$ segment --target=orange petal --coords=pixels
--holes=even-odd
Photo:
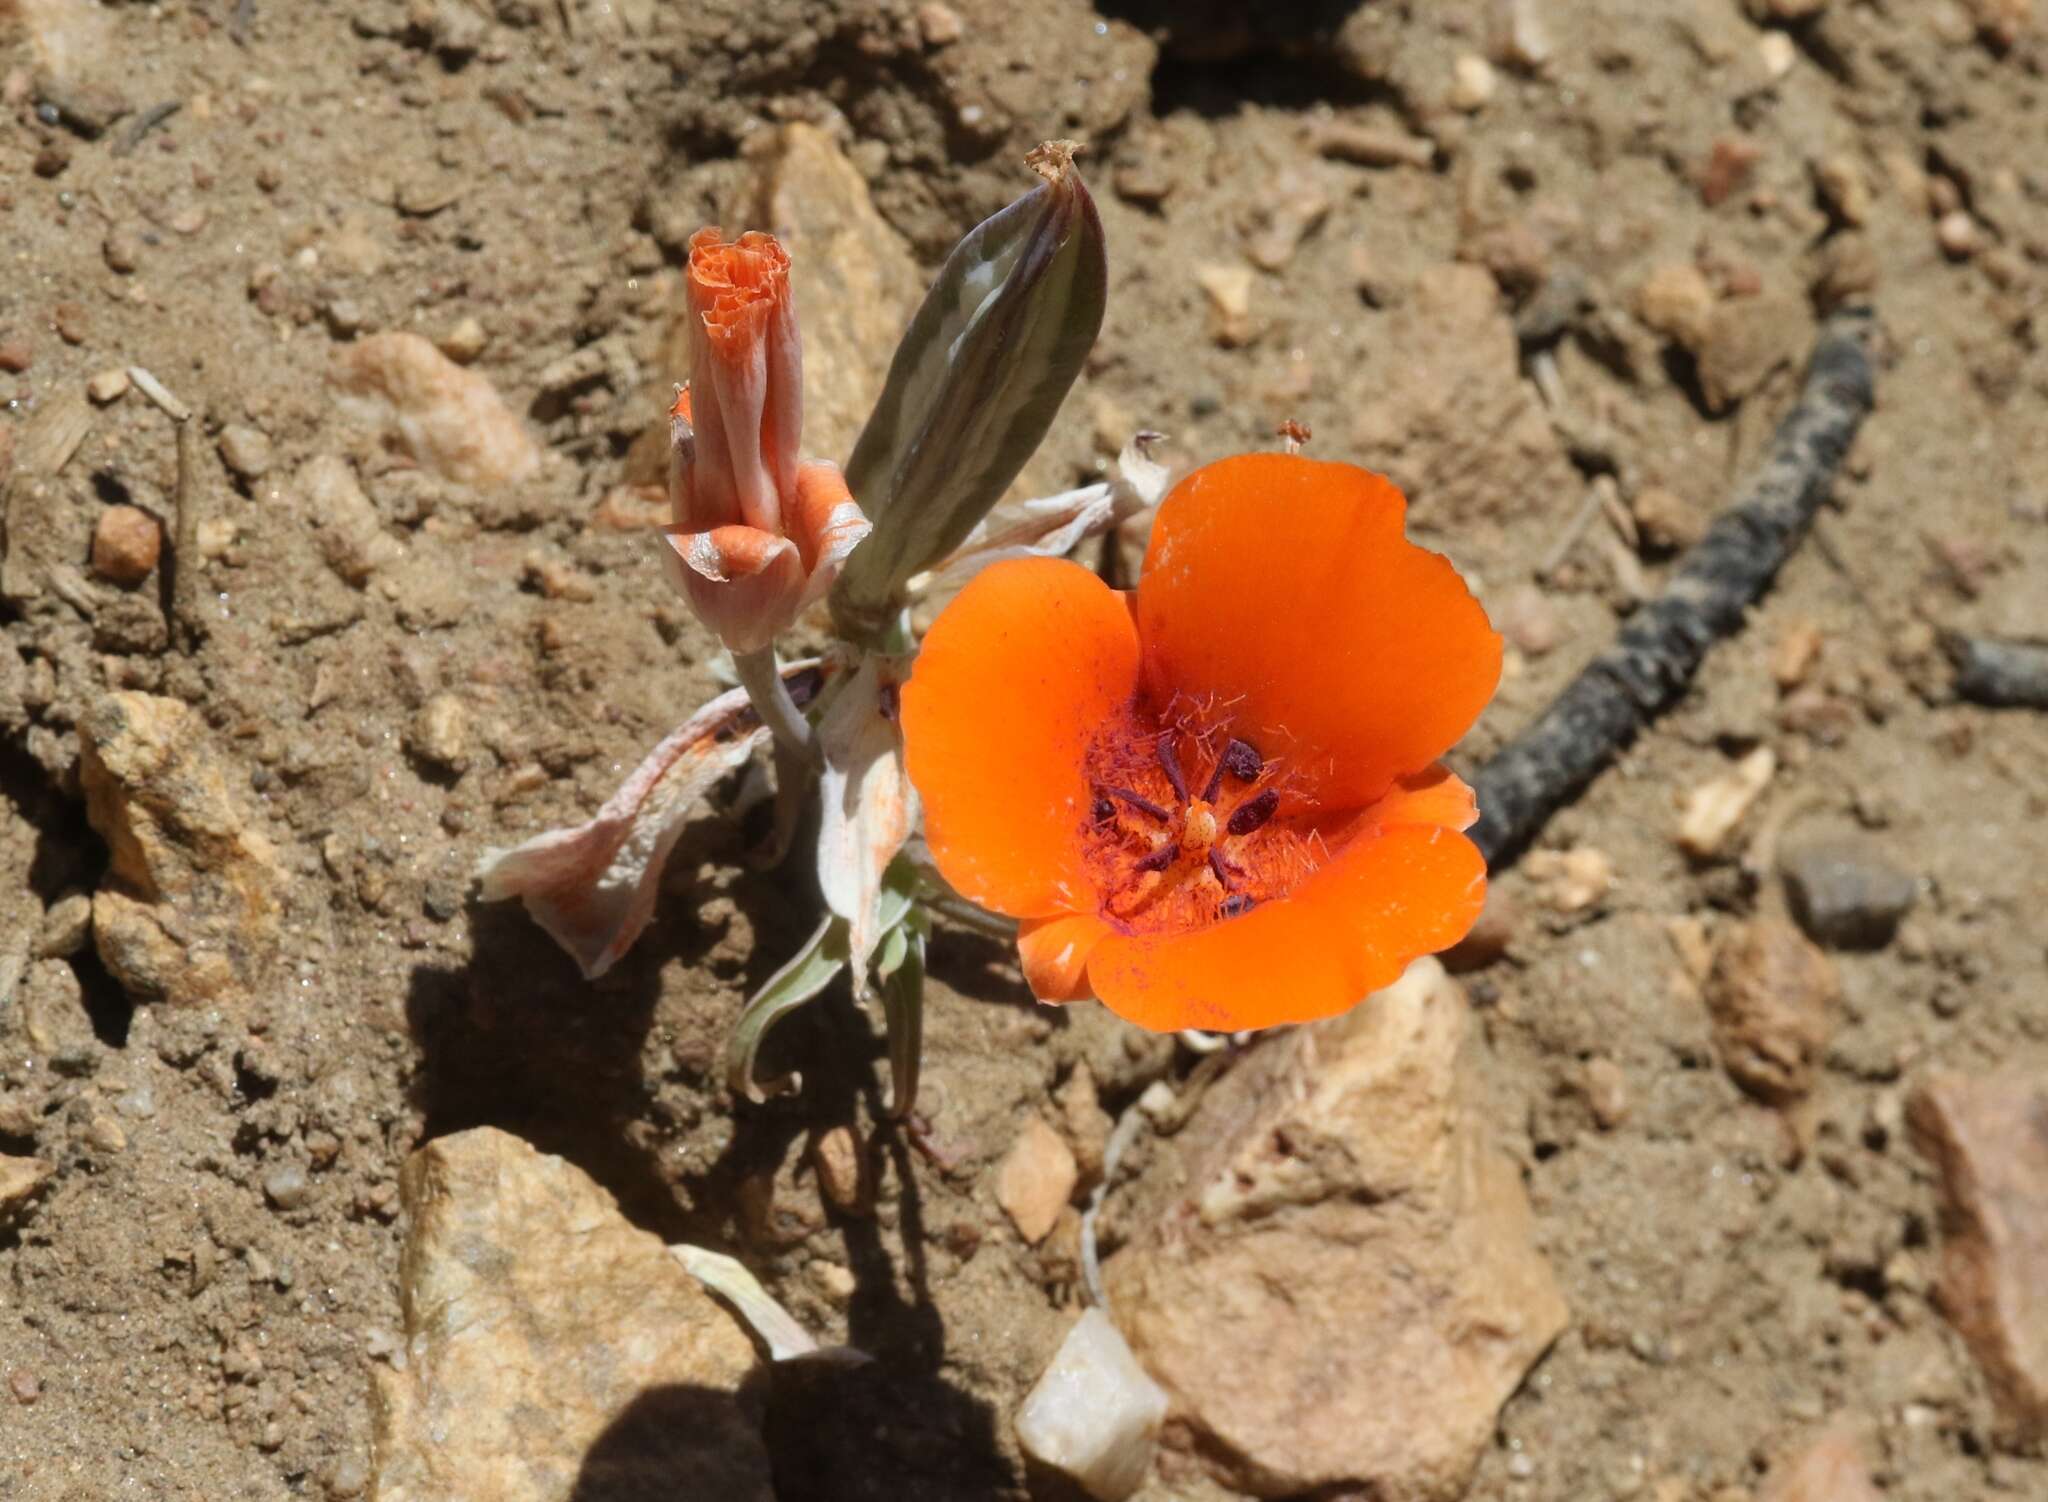
[[[790,540],[741,525],[688,534],[667,530],[662,555],[671,583],[682,593],[695,614],[732,651],[760,650],[791,625],[801,606],[805,582],[799,551]]]
[[[1379,796],[1396,777],[1428,765],[1464,733],[1491,697],[1501,668],[1501,640],[1449,561],[1405,540],[1405,499],[1385,478],[1354,466],[1272,452],[1232,457],[1194,471],[1173,488],[1158,512],[1137,597],[1148,692],[1161,704],[1174,693],[1232,707],[1233,728],[1269,758],[1282,758],[1332,808],[1354,807]]]
[[[1128,1021],[1158,1032],[1192,1027],[1226,1032],[1308,1021],[1340,1013],[1396,978],[1412,959],[1447,947],[1463,937],[1479,914],[1485,894],[1485,867],[1477,848],[1463,836],[1440,827],[1401,825],[1360,837],[1288,897],[1193,932],[1141,937],[1110,936],[1089,960],[1089,981],[1103,1002]]]
[[[1024,559],[997,563],[976,576],[942,613],[926,636],[900,703],[908,772],[923,801],[929,846],[946,880],[972,901],[1017,917],[1041,917],[1095,906],[1080,858],[1080,834],[1092,800],[1083,770],[1083,751],[1105,717],[1133,697],[1140,669],[1137,636],[1123,598],[1082,567],[1062,560]]]
[[[1025,920],[1020,926],[1018,941],[1020,958],[1025,977],[1037,999],[1044,1002],[1072,1002],[1093,996],[1087,977],[1087,963],[1098,945],[1112,932],[1104,921],[1093,914],[1064,914],[1050,918]]]
[[[1405,775],[1380,799],[1363,812],[1362,822],[1369,827],[1390,827],[1396,825],[1434,825],[1457,831],[1468,829],[1478,818],[1474,790],[1439,762],[1421,772]]]

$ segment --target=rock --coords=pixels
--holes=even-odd
[[[120,274],[132,273],[140,263],[143,250],[142,238],[132,225],[121,224],[110,229],[102,242],[102,255],[109,269]]]
[[[1587,1061],[1582,1072],[1580,1086],[1596,1124],[1603,1131],[1611,1130],[1625,1122],[1631,1110],[1626,1076],[1617,1063],[1604,1056],[1595,1056]]]
[[[1805,932],[1821,944],[1842,949],[1877,949],[1888,943],[1917,896],[1917,883],[1911,875],[1891,864],[1870,840],[1855,836],[1801,842],[1780,853],[1779,865],[1793,913]]]
[[[440,693],[429,698],[416,713],[406,734],[406,745],[415,756],[432,766],[447,772],[461,773],[469,766],[469,716],[462,699],[453,693]]]
[[[1198,265],[1194,272],[1197,283],[1209,300],[1211,337],[1220,345],[1228,349],[1250,343],[1254,332],[1250,314],[1250,300],[1254,274],[1248,266]]]
[[[1121,1334],[1102,1310],[1090,1308],[1075,1323],[1019,1411],[1015,1426],[1020,1447],[1027,1456],[1071,1479],[1099,1502],[1124,1502],[1145,1480],[1168,1405],[1167,1396],[1137,1363]]]
[[[436,341],[441,352],[459,364],[468,365],[480,356],[489,343],[489,335],[480,320],[473,315],[466,315]]]
[[[80,719],[80,776],[90,822],[110,848],[110,864],[93,906],[94,947],[104,965],[132,998],[185,1004],[230,1002],[260,988],[269,975],[277,946],[283,872],[268,838],[249,825],[232,800],[198,714],[177,700],[124,691],[94,703]]]
[[[1639,536],[1650,554],[1666,554],[1681,551],[1694,545],[1705,535],[1709,523],[1698,507],[1672,491],[1660,486],[1651,485],[1640,488],[1631,504],[1631,512],[1637,525]]]
[[[1730,924],[1719,934],[1704,991],[1723,1065],[1739,1087],[1768,1104],[1787,1105],[1807,1095],[1828,1041],[1838,1023],[1839,981],[1831,961],[1789,924],[1770,918]]]
[[[160,524],[153,515],[137,507],[123,504],[107,507],[96,520],[91,547],[91,565],[95,574],[121,587],[130,589],[142,583],[155,569],[161,553],[162,537]]]
[[[1612,858],[1603,851],[1592,847],[1580,846],[1567,851],[1539,850],[1529,852],[1522,861],[1524,872],[1537,886],[1543,902],[1561,916],[1579,913],[1603,900],[1614,884],[1615,870]]]
[[[1689,262],[1671,262],[1658,267],[1638,288],[1634,298],[1637,315],[1649,329],[1695,353],[1704,346],[1717,302],[1714,290],[1698,267]]]
[[[1499,0],[1492,9],[1494,54],[1503,62],[1523,72],[1538,73],[1545,67],[1556,51],[1540,0]]]
[[[1867,300],[1877,287],[1881,278],[1881,265],[1869,235],[1857,232],[1845,232],[1831,237],[1821,247],[1818,270],[1810,289],[1816,307],[1822,314],[1853,303]]]
[[[0,1217],[11,1218],[50,1180],[54,1171],[52,1165],[38,1158],[0,1154]]]
[[[1933,1072],[1918,1085],[1907,1104],[1907,1121],[1915,1143],[1940,1176],[1942,1245],[1935,1291],[1939,1305],[1964,1339],[1983,1371],[2004,1420],[2024,1443],[2048,1437],[2048,1079],[2037,1069],[2016,1069],[1995,1075]]]
[[[873,1208],[873,1186],[868,1157],[862,1146],[858,1132],[848,1124],[840,1123],[815,1133],[810,1143],[810,1154],[821,1194],[827,1203],[842,1214],[860,1216],[871,1215]]]
[[[1303,173],[1286,171],[1257,196],[1256,226],[1247,245],[1247,255],[1260,269],[1277,274],[1288,266],[1303,240],[1323,223],[1331,207],[1331,197],[1319,183]],[[1329,153],[1327,139],[1322,148]]]
[[[1399,130],[1382,129],[1349,121],[1333,120],[1317,125],[1308,144],[1321,156],[1374,168],[1405,166],[1427,169],[1434,165],[1437,149],[1434,141]],[[1330,208],[1325,196],[1313,220],[1318,223]]]
[[[92,1074],[100,1064],[100,1048],[84,1003],[82,988],[70,963],[50,958],[29,964],[18,992],[18,1021],[22,1034],[20,1044],[47,1063],[53,1072],[75,1078]],[[20,1047],[10,1038],[10,1051]]]
[[[72,891],[61,897],[46,910],[34,951],[39,958],[68,958],[82,949],[90,934],[91,916],[91,897],[84,892]]]
[[[510,485],[529,478],[539,469],[540,453],[524,425],[485,376],[455,364],[424,337],[402,330],[373,335],[342,348],[335,357],[332,379],[345,398],[343,405],[378,425],[414,459],[450,481],[478,488]]]
[[[1447,100],[1452,108],[1465,113],[1476,113],[1491,101],[1497,89],[1497,80],[1493,67],[1483,56],[1467,53],[1454,59],[1452,81]]]
[[[1560,644],[1564,637],[1564,630],[1557,611],[1546,592],[1531,583],[1523,583],[1509,590],[1490,611],[1493,623],[1505,638],[1528,657],[1540,657]]]
[[[1752,297],[1732,298],[1717,304],[1698,355],[1698,371],[1703,399],[1711,412],[1725,411],[1756,390],[1774,371],[1793,362],[1808,340],[1810,329],[1804,301],[1793,297],[1763,294]]]
[[[1853,156],[1838,153],[1825,157],[1814,163],[1812,169],[1816,190],[1829,215],[1838,226],[1861,229],[1869,220],[1872,204],[1872,188],[1860,164]]]
[[[664,1498],[686,1493],[736,1502],[769,1502],[774,1494],[753,1393],[740,1390],[756,1363],[753,1347],[732,1318],[653,1236],[626,1223],[612,1198],[578,1169],[496,1129],[481,1128],[435,1139],[410,1156],[400,1180],[410,1227],[400,1266],[404,1370],[380,1363],[373,1368],[376,1471],[372,1493],[380,1502],[567,1502],[571,1497]]]
[[[256,428],[243,424],[230,424],[223,429],[217,442],[223,461],[234,474],[246,481],[253,481],[268,472],[274,462],[274,449],[268,435]]]
[[[1428,958],[1347,1015],[1273,1037],[1211,1086],[1194,1115],[1123,1196],[1133,1237],[1105,1268],[1110,1307],[1140,1362],[1170,1394],[1169,1442],[1224,1486],[1266,1497],[1307,1493],[1442,1502],[1461,1496],[1474,1463],[1493,1437],[1499,1408],[1568,1319],[1554,1276],[1532,1242],[1532,1217],[1516,1165],[1491,1142],[1479,1101],[1480,1081],[1463,1058],[1470,1013],[1462,991]]]
[[[879,395],[898,341],[923,296],[926,279],[906,240],[874,207],[865,178],[822,128],[794,121],[781,127],[760,167],[750,224],[768,228],[781,238],[791,257],[791,288],[803,333],[806,400],[802,444],[804,455],[845,462]],[[687,379],[686,341],[680,314],[668,340],[673,380]]]
[[[953,45],[965,36],[965,25],[956,10],[936,0],[919,6],[915,16],[924,45],[935,49]]]
[[[345,581],[361,589],[380,568],[404,557],[403,545],[385,531],[381,516],[356,479],[352,466],[338,457],[324,454],[306,462],[294,478],[293,491],[328,565]]]
[[[131,387],[131,378],[125,368],[115,367],[99,371],[88,379],[86,389],[89,399],[97,405],[106,406],[124,396]]]
[[[1689,856],[1704,860],[1716,855],[1774,776],[1777,764],[1774,750],[1762,745],[1748,754],[1733,769],[1696,786],[1685,799],[1676,836],[1678,844]]]
[[[1114,1120],[1101,1104],[1094,1074],[1086,1060],[1077,1061],[1055,1098],[1060,1110],[1064,1135],[1074,1152],[1080,1184],[1091,1188],[1102,1177],[1105,1155]]]
[[[1757,1497],[1757,1502],[1883,1502],[1871,1478],[1850,1428],[1841,1424],[1828,1430],[1805,1451],[1783,1467],[1774,1467]]]
[[[305,1169],[296,1163],[284,1163],[265,1174],[262,1185],[265,1198],[272,1207],[287,1211],[299,1208],[306,1204],[311,1194],[311,1184]]]
[[[1943,254],[1951,260],[1966,260],[1977,252],[1981,244],[1981,237],[1975,220],[1967,210],[1956,209],[1941,216],[1936,225],[1936,237]]]
[[[1770,663],[1771,676],[1781,692],[1790,692],[1804,683],[1823,650],[1825,638],[1818,626],[1811,621],[1799,620],[1790,625],[1780,637],[1771,652]]]
[[[1068,1203],[1078,1181],[1078,1164],[1066,1143],[1038,1114],[1032,1113],[996,1171],[995,1198],[1026,1242],[1035,1245],[1046,1237]]]
[[[1698,170],[1697,183],[1701,200],[1706,207],[1716,207],[1746,185],[1762,155],[1762,148],[1757,142],[1741,137],[1722,137],[1715,140],[1705,161]]]

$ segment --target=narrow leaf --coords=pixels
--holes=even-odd
[[[907,943],[902,962],[891,971],[880,987],[886,1021],[893,1096],[887,1114],[900,1120],[914,1108],[920,1079],[926,937],[919,927],[906,925]]]
[[[729,1039],[727,1049],[727,1081],[729,1090],[759,1105],[771,1096],[791,1094],[801,1088],[801,1075],[795,1072],[758,1083],[755,1078],[755,1059],[769,1029],[823,990],[847,963],[847,923],[842,919],[828,914],[797,954],[772,976],[744,1008]]]
[[[730,1304],[767,1347],[772,1362],[811,1358],[857,1365],[873,1360],[868,1354],[850,1346],[823,1347],[774,1299],[746,1266],[730,1256],[686,1244],[670,1245],[670,1254],[707,1289]]]
[[[949,256],[896,351],[884,391],[845,470],[848,483],[875,529],[852,555],[832,592],[834,614],[845,634],[864,641],[884,628],[905,581],[955,550],[1000,497],[1042,440],[1099,333],[1106,301],[1107,267],[1101,222],[1065,144],[1053,142],[1029,159],[1046,181],[971,231]]]

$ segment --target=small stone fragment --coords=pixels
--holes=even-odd
[[[103,257],[109,268],[120,275],[134,272],[140,262],[143,246],[141,236],[129,225],[118,225],[108,232],[102,244]]]
[[[1555,912],[1565,916],[1581,912],[1602,900],[1612,888],[1615,874],[1612,858],[1603,851],[1582,845],[1566,851],[1538,850],[1530,852],[1522,861],[1524,871],[1537,886],[1544,902]]]
[[[440,693],[429,698],[416,713],[407,733],[406,744],[415,756],[441,770],[457,773],[466,770],[469,764],[469,716],[462,699],[454,693]]]
[[[1703,343],[1697,351],[1700,386],[1708,409],[1724,412],[1760,387],[1774,371],[1793,362],[1805,342],[1807,325],[1803,303],[1788,296],[1766,294],[1725,300],[1716,306]]]
[[[1250,342],[1253,332],[1250,314],[1250,300],[1254,274],[1250,267],[1211,265],[1197,266],[1195,273],[1197,282],[1209,299],[1211,335],[1218,344],[1228,348],[1241,346]]]
[[[1284,174],[1261,199],[1261,226],[1248,243],[1247,256],[1262,269],[1276,274],[1284,269],[1292,260],[1302,240],[1322,222],[1331,207],[1330,197],[1320,186],[1298,174]]]
[[[360,589],[377,570],[403,557],[404,547],[384,530],[381,516],[361,488],[349,463],[335,456],[323,455],[306,462],[294,478],[293,491],[328,563],[340,577]]]
[[[821,1194],[833,1208],[846,1215],[864,1216],[872,1213],[872,1179],[858,1133],[850,1124],[840,1123],[816,1133],[812,1138],[810,1152]]]
[[[1803,1453],[1783,1467],[1774,1467],[1757,1497],[1757,1502],[1882,1502],[1850,1429],[1843,1424],[1829,1429]]]
[[[468,365],[481,356],[489,341],[489,336],[481,321],[472,314],[464,317],[437,341],[437,347],[452,360],[459,364]]]
[[[1494,8],[1495,52],[1498,58],[1512,67],[1531,73],[1540,72],[1554,55],[1555,47],[1539,0],[1499,0]]]
[[[1046,1237],[1068,1203],[1078,1180],[1078,1167],[1072,1152],[1059,1134],[1033,1112],[996,1171],[995,1198],[1026,1242],[1035,1245]]]
[[[15,995],[16,1018],[0,1014],[0,1028],[18,1020],[26,1050],[45,1061],[56,1074],[78,1077],[94,1074],[100,1063],[100,1048],[85,1006],[82,988],[70,963],[53,959],[31,962]],[[10,1050],[19,1046],[14,1038],[8,1038]]]
[[[1556,609],[1548,595],[1534,584],[1524,583],[1510,589],[1490,611],[1494,626],[1511,643],[1528,657],[1540,657],[1556,647],[1564,639],[1564,631]]]
[[[124,396],[131,386],[131,378],[124,368],[115,367],[99,371],[87,380],[87,396],[96,404],[103,406],[108,405]]]
[[[1331,121],[1319,127],[1311,138],[1312,147],[1322,156],[1374,168],[1405,166],[1427,169],[1434,164],[1437,148],[1429,138],[1343,121]]]
[[[139,508],[125,504],[107,507],[96,521],[91,548],[91,563],[94,573],[122,588],[133,588],[146,580],[158,564],[162,543],[161,526],[155,517]]]
[[[1808,935],[1826,946],[1847,949],[1878,949],[1888,943],[1918,894],[1915,878],[1891,864],[1869,839],[1852,836],[1801,843],[1782,852],[1779,864],[1794,915]]]
[[[1969,259],[1980,247],[1980,234],[1975,220],[1967,210],[1957,209],[1942,216],[1936,226],[1937,240],[1943,252],[1949,259],[1959,261]]]
[[[1757,40],[1757,55],[1764,77],[1774,83],[1791,73],[1798,60],[1798,49],[1791,37],[1782,31],[1772,30],[1764,32]]]
[[[2023,1443],[2048,1437],[2048,1082],[2039,1071],[2021,1068],[1990,1075],[1937,1070],[1920,1083],[1908,1101],[1907,1118],[1916,1147],[1934,1164],[1940,1178],[1942,1245],[1936,1299],[1983,1369],[2002,1416]]]
[[[1582,1073],[1581,1088],[1596,1124],[1603,1131],[1612,1130],[1625,1122],[1630,1112],[1630,1103],[1626,1077],[1618,1064],[1603,1055],[1587,1060]]]
[[[336,355],[333,378],[347,405],[384,428],[412,457],[452,482],[483,488],[513,484],[531,477],[540,466],[540,452],[523,424],[485,376],[455,364],[423,336],[391,330],[343,347]]]
[[[1779,638],[1772,651],[1770,665],[1773,679],[1782,693],[1799,687],[1804,682],[1820,655],[1825,640],[1818,626],[1810,621],[1798,621]]]
[[[52,327],[66,344],[77,345],[85,343],[90,336],[90,322],[84,306],[75,302],[61,301],[52,307],[51,317]]]
[[[275,1209],[291,1210],[303,1207],[311,1194],[311,1184],[305,1169],[296,1163],[285,1163],[271,1170],[263,1179],[263,1191],[266,1199]]]
[[[29,369],[33,362],[32,351],[26,341],[13,338],[0,338],[0,372],[21,373]]]
[[[959,14],[948,5],[933,0],[918,7],[916,17],[920,34],[926,46],[936,49],[953,45],[965,36],[965,26]]]
[[[127,1135],[113,1116],[103,1113],[94,1113],[87,1123],[84,1135],[86,1142],[97,1151],[111,1155],[124,1151],[127,1145]]]
[[[1859,232],[1845,232],[1830,237],[1821,248],[1818,269],[1811,290],[1816,308],[1823,313],[1868,299],[1881,281],[1881,266],[1869,236]]]
[[[1701,202],[1709,208],[1716,207],[1745,185],[1763,153],[1760,143],[1741,137],[1721,137],[1714,142],[1706,162],[1700,167],[1697,179]]]
[[[1853,157],[1837,154],[1823,158],[1814,164],[1813,173],[1816,187],[1823,204],[1837,225],[1860,229],[1868,222],[1872,204],[1872,188],[1859,163]]]
[[[1708,523],[1700,509],[1678,494],[1662,486],[1646,485],[1637,492],[1629,508],[1637,526],[1639,538],[1651,554],[1660,555],[1681,551],[1694,545],[1705,535]]]
[[[1742,1089],[1767,1104],[1786,1105],[1806,1096],[1838,1019],[1839,982],[1830,960],[1790,925],[1770,918],[1727,925],[1715,943],[1713,965],[1704,990],[1724,1068]]]
[[[1114,1123],[1108,1112],[1102,1107],[1093,1073],[1085,1059],[1077,1062],[1057,1094],[1064,1134],[1075,1154],[1080,1185],[1091,1186],[1101,1179],[1105,1152]]]
[[[253,481],[269,471],[274,461],[274,451],[270,438],[259,429],[243,424],[229,424],[220,434],[218,445],[223,460],[231,471],[244,480]]]
[[[0,1217],[13,1215],[48,1182],[54,1171],[52,1165],[39,1158],[0,1154]]]
[[[1018,1412],[1015,1426],[1020,1447],[1029,1457],[1070,1478],[1098,1502],[1123,1502],[1144,1482],[1168,1407],[1167,1396],[1140,1367],[1120,1332],[1100,1309],[1089,1308],[1074,1325]]]
[[[1704,346],[1716,305],[1716,295],[1702,272],[1691,262],[1672,262],[1658,267],[1638,289],[1635,298],[1636,312],[1643,323],[1655,332],[1696,353]]]
[[[1453,63],[1453,78],[1448,100],[1452,108],[1467,113],[1476,113],[1491,101],[1498,87],[1494,68],[1483,56],[1468,53],[1458,56]]]
[[[41,958],[66,959],[80,951],[89,938],[91,923],[91,899],[88,893],[73,891],[61,897],[46,910],[36,945],[36,955]]]
[[[1776,753],[1768,746],[1760,746],[1744,757],[1733,769],[1696,787],[1688,796],[1678,825],[1677,842],[1688,855],[1704,860],[1717,854],[1775,774],[1777,764]]]

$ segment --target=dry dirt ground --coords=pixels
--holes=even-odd
[[[988,1168],[1083,1059],[1114,1113],[1174,1059],[1093,1009],[1036,1010],[999,946],[946,932],[936,946],[925,1099],[952,1170],[893,1148],[874,1219],[827,1214],[803,1148],[818,1128],[875,1117],[884,1073],[879,1026],[836,993],[787,1027],[776,1053],[808,1082],[795,1101],[736,1110],[718,1062],[738,1005],[812,926],[806,881],[744,868],[748,830],[709,814],[686,834],[654,929],[594,987],[517,912],[477,905],[469,876],[483,850],[583,816],[713,684],[709,643],[666,593],[645,534],[608,524],[600,503],[643,464],[684,234],[725,209],[778,121],[816,122],[841,144],[901,246],[925,264],[1019,187],[1022,150],[1048,135],[1080,138],[1111,246],[1112,301],[1100,347],[1034,472],[1055,485],[1093,476],[1132,426],[1166,429],[1181,463],[1266,443],[1285,415],[1314,429],[1313,452],[1387,469],[1410,490],[1414,532],[1464,566],[1516,646],[1501,695],[1459,757],[1474,766],[1563,685],[1667,567],[1655,545],[1721,504],[1785,407],[1819,307],[1867,295],[1882,322],[1880,403],[1816,532],[1682,705],[1545,832],[1544,846],[1605,852],[1613,884],[1580,907],[1515,871],[1507,955],[1473,974],[1495,1130],[1520,1161],[1574,1323],[1503,1410],[1473,1498],[1699,1500],[1751,1485],[1785,1445],[1846,1415],[1891,1502],[2048,1495],[2048,1467],[2005,1445],[1980,1373],[1930,1300],[1936,1189],[1900,1125],[1903,1096],[1927,1065],[2047,1067],[2048,725],[1953,702],[1933,639],[1950,626],[2048,635],[2048,370],[2035,321],[2048,266],[2044,33],[1996,5],[1829,0],[1759,23],[1735,0],[1242,6],[1103,0],[952,0],[951,9],[851,0],[191,0],[79,6],[92,94],[49,110],[28,31],[65,7],[0,3],[0,452],[100,372],[139,364],[204,415],[194,480],[213,523],[191,568],[203,641],[167,627],[157,578],[128,596],[87,567],[99,513],[124,503],[169,519],[177,477],[172,425],[137,389],[103,404],[23,534],[72,571],[5,607],[0,750],[1,1150],[53,1162],[55,1178],[0,1239],[0,1497],[352,1497],[367,1484],[369,1367],[394,1350],[401,1159],[427,1136],[491,1122],[584,1166],[648,1229],[739,1251],[809,1326],[875,1352],[882,1374],[787,1444],[793,1496],[1021,1496],[1010,1418],[1076,1302],[1072,1236],[1026,1247],[995,1207]],[[195,706],[233,794],[284,870],[276,975],[234,1006],[138,1005],[52,909],[100,884],[109,854],[83,817],[77,726],[111,688],[142,688]],[[1847,1005],[1809,1101],[1788,1115],[1752,1102],[1723,1072],[1671,921],[1783,912],[1770,839],[1857,828],[1919,882],[1918,904],[1888,947],[1836,957]],[[520,411],[545,453],[529,480],[475,490],[414,467],[336,407],[326,373],[339,346],[387,328],[445,340]],[[403,553],[360,590],[330,569],[297,475],[319,455],[347,460]],[[1678,798],[1763,744],[1778,770],[1721,855],[1691,860],[1674,843]],[[33,987],[91,1022],[40,1057],[8,1019]],[[462,708],[454,749],[420,728],[419,706],[450,693]],[[549,366],[595,347],[573,380]]]

